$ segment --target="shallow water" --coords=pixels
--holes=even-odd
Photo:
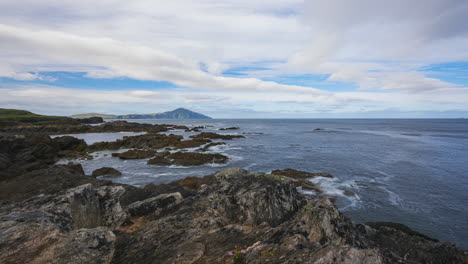
[[[95,169],[105,166],[114,167],[122,172],[123,176],[112,180],[119,182],[141,186],[151,183],[165,183],[189,176],[203,176],[228,167],[239,167],[254,171],[269,172],[274,169],[291,168],[316,172],[328,172],[334,175],[334,179],[320,178],[312,179],[317,183],[329,194],[338,196],[337,205],[347,215],[357,222],[374,221],[390,221],[403,223],[418,231],[441,240],[453,242],[464,248],[468,248],[468,120],[463,119],[441,120],[380,120],[376,119],[358,120],[320,119],[322,120],[186,120],[182,121],[154,120],[140,120],[136,122],[178,124],[190,126],[207,125],[214,126],[203,130],[226,134],[243,134],[247,138],[225,141],[229,145],[213,147],[210,152],[226,154],[231,160],[225,165],[207,165],[196,167],[182,167],[178,166],[164,167],[146,164],[146,160],[128,160],[124,161],[111,157],[111,151],[97,152],[94,160],[82,161],[85,171],[89,174]],[[98,135],[84,134],[75,135],[90,142],[115,140],[116,133],[102,133]],[[217,131],[220,127],[240,126],[241,130],[225,131]],[[196,133],[170,132],[188,136]],[[355,194],[345,195],[345,190]],[[313,131],[317,128],[324,129],[319,131]]]

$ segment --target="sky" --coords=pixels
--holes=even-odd
[[[113,114],[156,113],[183,107],[217,118],[468,118],[468,1],[464,0],[267,0],[173,0],[169,1],[155,0],[124,1],[120,0],[14,0],[0,0],[0,108],[26,109],[41,114],[67,115],[92,112]]]

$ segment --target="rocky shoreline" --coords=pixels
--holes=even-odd
[[[187,140],[175,135],[159,134],[173,129],[194,130],[198,132],[202,129],[167,125],[148,125],[120,121],[91,126],[86,124],[45,126],[36,125],[1,127],[0,149],[0,263],[468,263],[468,253],[449,243],[443,243],[416,232],[403,225],[383,222],[379,223],[356,224],[339,212],[330,198],[323,196],[317,186],[308,185],[310,177],[332,177],[332,175],[297,171],[292,169],[276,170],[269,174],[251,172],[236,168],[230,168],[202,178],[191,177],[166,184],[148,185],[143,188],[120,184],[86,175],[80,164],[55,165],[56,161],[64,157],[89,158],[87,153],[98,150],[127,148],[134,149],[114,156],[125,159],[154,158],[157,164],[182,164],[194,166],[208,162],[225,162],[224,157],[202,152],[211,144],[223,144],[215,140],[230,140],[240,137],[203,132]],[[49,138],[49,134],[101,132],[118,132],[144,132],[148,134],[129,137],[112,142],[104,142],[88,145],[84,141],[71,137]],[[315,195],[306,195],[298,191],[297,187],[315,190]],[[192,152],[182,151],[187,148],[199,148]],[[116,172],[108,169],[102,173]]]

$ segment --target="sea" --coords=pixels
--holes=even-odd
[[[386,221],[402,223],[419,232],[437,239],[454,243],[461,248],[468,249],[468,119],[214,119],[210,120],[127,120],[132,122],[194,126],[207,126],[203,131],[225,134],[240,134],[246,138],[223,141],[228,145],[214,146],[209,152],[220,153],[229,157],[228,164],[209,164],[195,167],[146,165],[146,160],[121,160],[111,156],[112,151],[95,152],[93,160],[79,160],[88,175],[95,169],[106,166],[115,168],[124,173],[120,178],[105,178],[116,182],[140,186],[169,182],[190,176],[204,176],[229,167],[239,167],[247,170],[267,173],[273,170],[289,168],[313,172],[326,172],[332,174],[333,178],[315,178],[311,180],[322,188],[325,194],[335,197],[337,207],[355,222]],[[111,141],[137,133],[92,133],[72,135],[85,140],[89,144],[101,141]],[[197,133],[177,130],[168,132],[188,137]],[[219,131],[226,127],[240,127],[239,130]]]

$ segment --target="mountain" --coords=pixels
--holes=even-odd
[[[112,115],[96,113],[89,113],[72,115],[71,118],[81,118],[100,117],[106,119],[211,119],[211,117],[198,113],[189,110],[184,108],[179,108],[172,111],[165,112],[161,113],[143,114],[138,114],[116,115]]]
[[[122,115],[115,117],[118,119],[211,119],[211,117],[182,108],[179,108],[172,111],[164,112],[165,113],[145,114],[136,114]]]
[[[72,115],[69,117],[76,118],[85,118],[96,117],[100,117],[104,119],[112,119],[118,117],[115,115],[104,114],[96,113],[83,113],[85,114],[80,114]]]

